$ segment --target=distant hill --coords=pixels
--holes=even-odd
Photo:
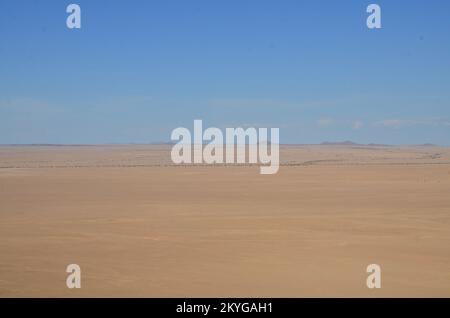
[[[327,141],[321,143],[320,145],[325,145],[344,146],[365,146],[382,147],[388,147],[391,145],[381,144],[371,143],[367,144],[363,144],[357,143],[350,141],[346,140],[348,141],[335,142],[331,142]]]
[[[354,146],[361,145],[356,143],[355,143],[351,141],[334,142],[333,142],[325,141],[326,142],[322,142],[321,145],[339,145]]]
[[[434,144],[429,143],[425,143],[423,144],[419,144],[414,146],[425,147],[436,147],[436,145]]]

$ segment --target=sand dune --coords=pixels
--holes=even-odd
[[[371,297],[394,296],[427,296],[450,297],[450,149],[434,147],[282,146],[280,158],[282,165],[277,175],[261,175],[256,166],[171,166],[168,146],[135,146],[23,147],[0,147],[0,296],[51,296],[74,297],[83,296],[206,297],[259,296],[263,297],[354,296]],[[371,290],[366,287],[366,266],[372,262],[382,266],[382,289]],[[66,266],[71,263],[80,264],[82,271],[82,289],[66,288]]]

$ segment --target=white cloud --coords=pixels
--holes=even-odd
[[[52,113],[58,113],[63,112],[63,108],[57,106],[46,101],[27,97],[17,97],[10,99],[4,99],[0,100],[0,110],[5,110],[10,112],[19,113],[35,114]]]
[[[399,128],[405,125],[405,121],[404,120],[392,119],[389,119],[380,121],[374,123],[374,126],[381,126],[391,128]]]
[[[364,125],[365,124],[361,121],[357,120],[358,121],[354,121],[352,125],[352,128],[356,130],[361,129]]]
[[[332,125],[334,121],[333,119],[329,118],[322,118],[317,121],[317,125],[321,128],[326,128]]]
[[[436,118],[414,119],[387,119],[379,121],[373,123],[373,126],[382,127],[393,128],[395,129],[420,125],[431,126],[450,126],[450,120],[445,118],[435,117]]]

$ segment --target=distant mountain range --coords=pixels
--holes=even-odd
[[[327,141],[323,142],[319,145],[344,146],[362,146],[387,147],[391,147],[394,145],[381,144],[371,143],[367,144],[363,144],[357,143],[350,141],[345,141],[331,142]],[[427,143],[423,144],[412,145],[410,146],[427,147],[436,147],[436,145],[430,143]]]
[[[0,144],[0,146],[68,146],[72,147],[85,146],[105,146],[128,145],[166,145],[170,146],[176,143],[172,141],[167,142],[161,142],[139,143],[116,143],[94,144],[46,144],[42,143],[30,144]],[[374,143],[364,144],[352,142],[353,141],[337,141],[335,142],[325,141],[319,144],[285,144],[288,145],[311,146],[312,145],[337,146],[355,146],[378,147],[394,147],[399,145],[380,144]],[[440,147],[434,144],[428,143],[423,144],[419,144],[403,145],[401,146],[424,147]]]

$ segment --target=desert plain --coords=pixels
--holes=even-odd
[[[260,175],[258,166],[214,166],[202,165],[176,166],[170,162],[170,145],[40,146],[0,146],[0,297],[363,297],[450,297],[450,148],[429,146],[404,147],[339,145],[280,146],[280,171],[273,175]],[[367,289],[366,266],[373,263],[381,265],[381,289]],[[81,289],[66,288],[66,266],[73,263],[81,267]]]

